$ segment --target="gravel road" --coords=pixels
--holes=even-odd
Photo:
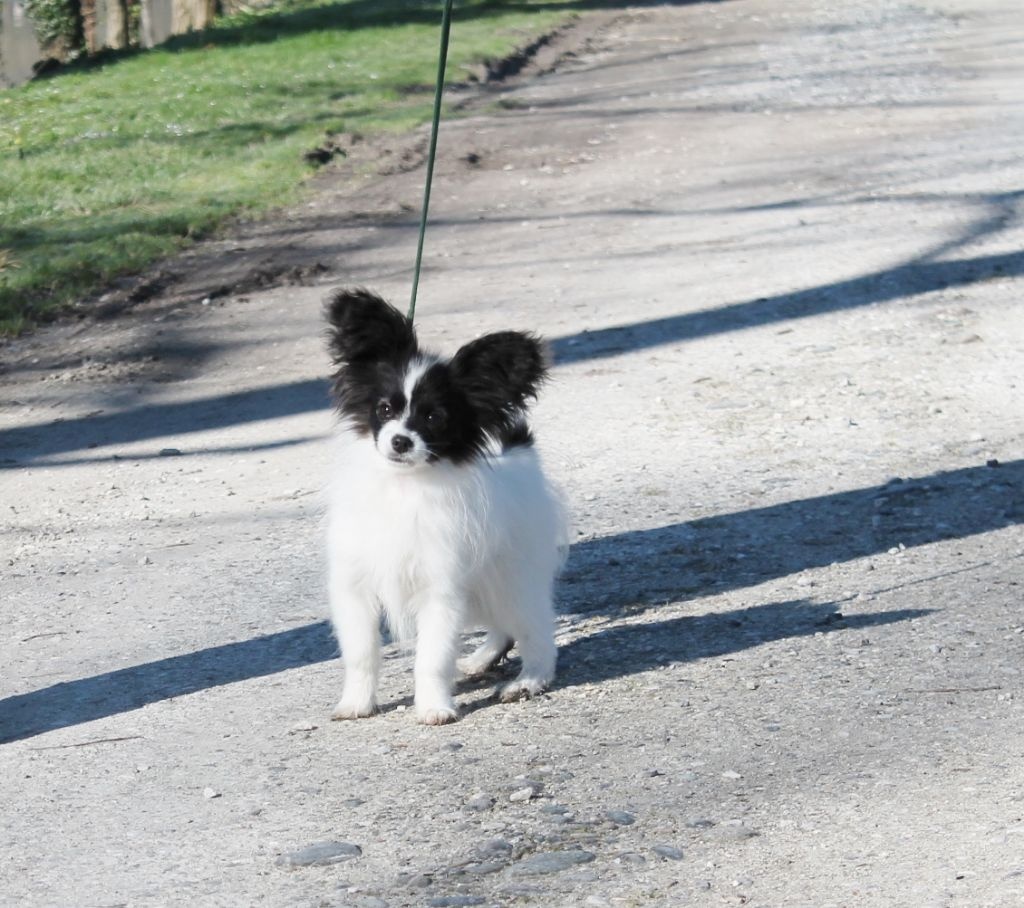
[[[102,314],[53,326],[0,349],[0,667],[0,904],[15,906],[609,906],[1006,906],[1024,904],[1024,561],[1024,311],[1024,23],[1017,0],[732,0],[588,13],[512,80],[459,93],[463,115],[445,121],[417,320],[424,343],[449,350],[486,329],[528,328],[549,337],[558,363],[536,413],[538,444],[572,506],[574,545],[558,590],[560,669],[555,689],[532,702],[497,704],[490,691],[515,665],[460,689],[461,722],[421,728],[412,717],[410,655],[386,649],[382,715],[360,722],[330,723],[343,672],[326,622],[321,493],[328,471],[327,367],[319,305],[330,287],[358,282],[402,302],[407,297],[422,176],[422,135],[386,146],[354,142],[346,164],[320,173],[310,203],[201,246],[82,310]]]

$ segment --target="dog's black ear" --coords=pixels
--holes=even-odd
[[[416,353],[417,343],[413,327],[406,317],[379,296],[365,289],[341,289],[332,294],[325,306],[325,316],[329,324],[328,345],[333,362],[340,365],[379,360],[396,362],[410,358]]]
[[[486,335],[471,342],[459,349],[450,364],[451,372],[458,385],[478,414],[486,431],[493,432],[509,428],[526,407],[528,398],[535,398],[548,373],[544,345],[537,337],[523,332],[505,331]]]

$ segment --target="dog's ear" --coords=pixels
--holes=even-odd
[[[410,358],[418,349],[413,327],[406,317],[376,294],[361,288],[339,290],[332,294],[325,306],[325,316],[329,324],[328,345],[333,362],[338,365],[380,360],[395,362]]]
[[[486,431],[494,431],[510,426],[526,407],[528,398],[535,398],[547,374],[546,352],[543,343],[535,336],[523,332],[507,331],[485,335],[461,347],[451,361],[450,370],[456,382],[478,414]]]

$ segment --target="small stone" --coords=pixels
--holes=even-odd
[[[429,888],[433,883],[433,879],[429,874],[421,873],[411,875],[405,882],[405,885],[411,888]]]
[[[288,734],[294,734],[302,732],[309,732],[317,729],[318,725],[308,721],[307,721],[297,723],[291,727]]]
[[[141,565],[148,565],[153,563],[151,558],[147,555],[139,558],[138,563]]]
[[[722,840],[740,841],[758,836],[759,832],[749,827],[741,825],[724,824],[715,829],[715,835]]]
[[[556,852],[539,853],[522,860],[512,867],[512,873],[517,876],[533,876],[559,872],[594,860],[595,855],[589,852],[581,850],[569,850]]]
[[[504,857],[512,852],[513,848],[512,844],[506,840],[501,838],[492,838],[476,849],[477,853],[483,858]]]
[[[632,825],[635,821],[635,817],[631,814],[625,811],[619,810],[607,810],[604,815],[608,820],[617,825]]]
[[[682,860],[684,856],[684,852],[680,849],[671,845],[659,844],[652,847],[652,851],[660,857],[669,860]]]
[[[485,897],[469,895],[454,895],[452,896],[443,896],[429,899],[427,902],[428,908],[462,908],[462,906],[475,906],[485,904]]]
[[[483,793],[478,793],[469,800],[466,805],[468,809],[478,812],[482,812],[491,809],[496,802],[494,798]]]
[[[159,457],[165,457],[182,456],[182,452],[179,448],[168,447],[166,448],[162,448],[159,452]]]
[[[728,780],[738,780],[742,779],[742,775],[735,771],[726,771],[721,774],[721,778]]]
[[[482,876],[501,871],[506,866],[504,863],[496,861],[486,861],[478,864],[469,865],[466,869],[466,873]]]
[[[531,786],[526,786],[512,792],[509,796],[509,800],[512,802],[522,802],[527,801],[536,796],[537,790]]]
[[[399,886],[406,886],[414,875],[407,872],[401,872],[396,875],[395,883]]]
[[[707,818],[691,818],[693,819],[687,820],[685,825],[690,828],[709,828],[715,826],[715,821]]]
[[[208,799],[212,799],[221,797],[221,793],[217,791],[211,787],[206,787],[203,791],[204,798]]]
[[[342,842],[323,842],[310,845],[291,853],[281,855],[275,860],[278,866],[288,869],[293,869],[312,866],[325,866],[356,858],[362,855],[361,849],[358,845]]]
[[[618,860],[623,863],[635,865],[638,865],[646,863],[646,858],[641,854],[637,852],[625,852],[618,855]]]

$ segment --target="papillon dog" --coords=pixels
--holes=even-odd
[[[328,579],[331,617],[345,665],[344,687],[332,717],[351,720],[377,711],[382,616],[396,638],[415,641],[414,676],[416,716],[421,723],[440,726],[458,718],[453,696],[456,667],[469,677],[485,674],[516,645],[522,662],[520,674],[498,692],[504,702],[535,695],[550,685],[555,673],[553,586],[566,544],[562,499],[544,477],[526,418],[527,401],[535,397],[547,374],[543,345],[531,334],[509,331],[489,334],[465,344],[448,361],[420,349],[411,321],[377,295],[360,289],[337,291],[327,302],[329,350],[334,363],[333,393],[340,416],[336,460],[328,500]],[[457,661],[462,631],[475,626],[485,629],[484,641],[471,655]]]

